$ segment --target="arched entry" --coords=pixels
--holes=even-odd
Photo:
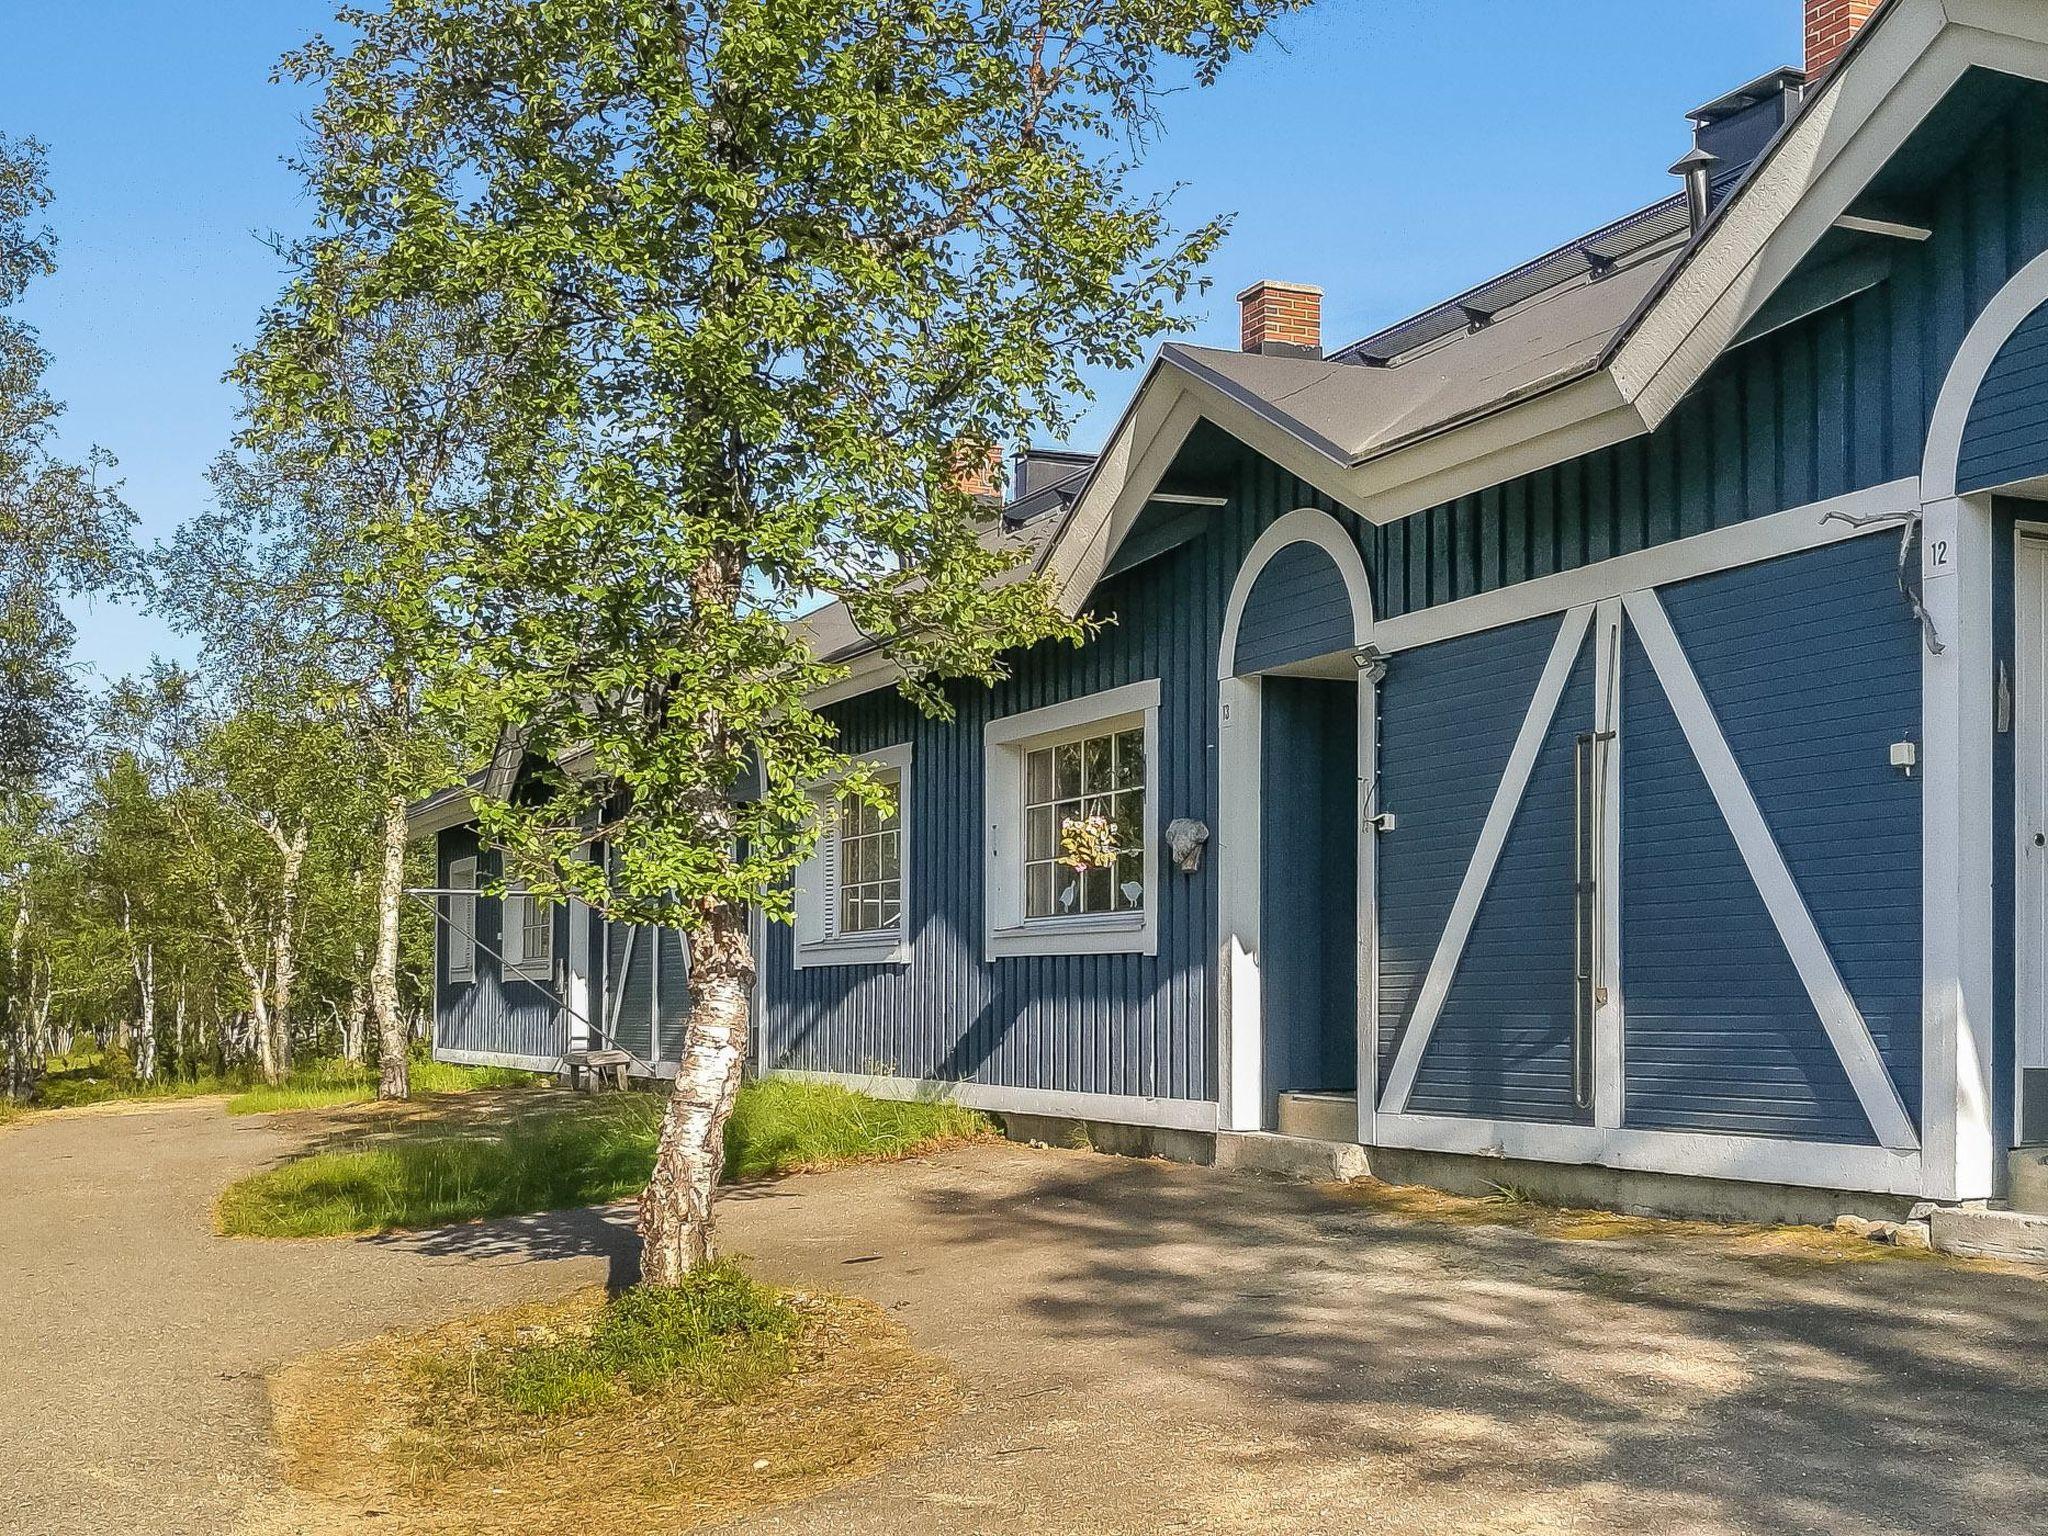
[[[1925,1004],[1930,1194],[1965,1199],[1996,1191],[2009,1145],[2048,1139],[2048,853],[2033,838],[2048,832],[2048,659],[2043,653],[2048,572],[2048,373],[2038,363],[2048,339],[2048,254],[2015,273],[1975,320],[1950,368],[1932,416],[1922,470],[1922,597],[1944,651],[1925,660]]]
[[[1235,579],[1225,614],[1218,666],[1222,732],[1219,771],[1219,993],[1223,1129],[1245,1131],[1275,1128],[1279,1094],[1297,1091],[1355,1095],[1358,1061],[1372,1059],[1373,872],[1366,806],[1374,761],[1375,675],[1369,653],[1374,618],[1365,564],[1343,525],[1327,512],[1301,508],[1275,521],[1253,545]],[[1343,1138],[1368,1139],[1369,1115],[1337,1105],[1348,1116]]]

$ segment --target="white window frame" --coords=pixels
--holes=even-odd
[[[1155,678],[987,722],[984,728],[985,774],[985,956],[990,960],[1020,956],[1082,954],[1156,954],[1161,900],[1159,842],[1160,681]],[[1025,914],[1025,759],[1030,750],[1069,740],[1142,726],[1146,742],[1142,839],[1145,900],[1142,911],[1027,918]]]
[[[528,894],[525,881],[515,881],[509,883],[501,900],[500,946],[503,975],[508,979],[548,982],[553,980],[555,953],[553,912],[546,911],[548,943],[545,954],[536,957],[528,955],[525,945],[528,911],[539,904]]]
[[[473,983],[476,979],[476,948],[478,858],[472,855],[449,860],[447,886],[451,892],[464,891],[469,894],[445,896],[447,921],[440,926],[443,946],[445,979],[451,983]],[[464,957],[458,965],[458,954]]]
[[[819,808],[824,829],[812,853],[795,871],[795,932],[794,961],[796,968],[854,965],[898,965],[908,963],[914,850],[911,815],[913,748],[906,743],[856,755],[858,763],[884,776],[894,776],[899,825],[898,858],[902,895],[898,924],[893,928],[841,935],[838,930],[840,910],[838,872],[839,837],[838,816],[839,786],[846,775],[836,774],[819,781],[810,791]]]

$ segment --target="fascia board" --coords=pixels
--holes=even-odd
[[[1664,420],[1971,66],[2048,81],[2048,41],[1952,25],[1937,5],[1903,7],[1800,119],[1762,174],[1744,186],[1703,244],[1619,349],[1613,364],[1618,383],[1652,426]],[[2048,19],[2037,10],[2026,18],[2029,32],[2041,34]]]

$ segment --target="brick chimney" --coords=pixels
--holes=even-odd
[[[1880,0],[1805,0],[1805,69],[1809,80],[1815,79],[1839,58],[1860,28],[1878,8]]]
[[[1000,501],[1002,497],[1002,456],[1000,448],[992,446],[981,452],[966,448],[957,449],[952,456],[951,477],[954,489],[965,495],[984,501]]]
[[[1246,353],[1321,358],[1321,288],[1313,286],[1261,279],[1238,294],[1241,311],[1241,347]]]

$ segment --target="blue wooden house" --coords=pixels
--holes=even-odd
[[[797,922],[761,931],[755,1068],[1150,1134],[1201,1151],[1306,1136],[1423,1166],[1433,1156],[1955,1202],[1998,1193],[2011,1149],[2048,1140],[2048,7],[2037,0],[1809,0],[1809,58],[1698,108],[1673,195],[1363,340],[1325,347],[1315,288],[1260,282],[1244,292],[1242,350],[1164,347],[1099,455],[1025,455],[1000,529],[1073,611],[1116,617],[1093,644],[1020,653],[1006,683],[953,689],[954,719],[929,721],[893,692],[890,665],[833,609],[806,620],[814,645],[847,672],[820,700],[851,750],[897,779],[897,815],[846,814],[800,878]],[[688,962],[677,935],[608,930],[581,912],[541,913],[459,894],[438,962],[436,1048],[449,1059],[552,1066],[597,1017],[656,1072],[673,1059]],[[491,879],[459,794],[419,807],[449,892]],[[1094,817],[1094,856],[1078,871],[1061,853]]]

